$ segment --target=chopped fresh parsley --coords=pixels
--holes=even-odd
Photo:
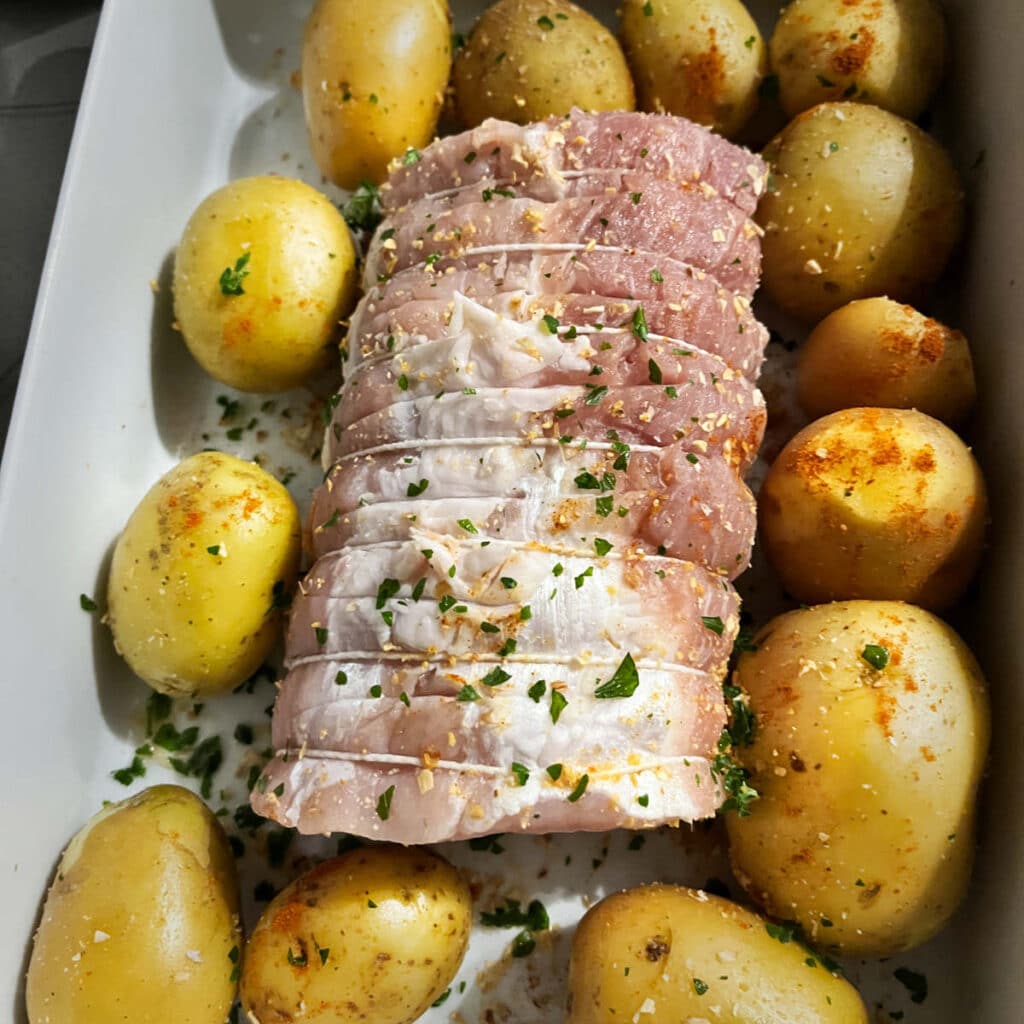
[[[530,774],[529,770],[523,765],[517,762],[513,762],[511,766],[511,771],[519,787],[525,786]]]
[[[394,795],[395,786],[391,785],[379,797],[377,803],[376,812],[381,821],[386,821],[390,816],[392,800]]]
[[[635,336],[643,342],[647,342],[649,335],[648,327],[643,306],[638,304],[632,316],[631,323],[632,331]]]
[[[890,661],[890,655],[888,649],[884,646],[873,644],[866,645],[861,653],[861,658],[873,668],[879,671],[884,670],[888,665]]]
[[[493,911],[480,913],[480,923],[486,927],[506,928],[513,927],[526,927],[533,931],[541,931],[550,928],[550,919],[545,907],[539,900],[532,900],[524,911],[519,900],[505,898],[504,905],[499,906]]]
[[[596,688],[594,696],[599,699],[620,698],[626,698],[632,696],[639,684],[639,678],[636,666],[631,654],[627,653],[612,676]]]
[[[483,677],[480,681],[483,685],[490,687],[501,685],[508,681],[512,676],[500,667],[495,667]]]
[[[375,608],[378,610],[383,609],[387,601],[398,594],[400,590],[400,584],[397,579],[387,578],[379,584],[376,599]]]
[[[710,768],[712,778],[721,785],[726,797],[720,810],[723,814],[734,810],[741,818],[750,815],[750,805],[760,797],[758,791],[749,785],[749,772],[736,762],[729,752],[733,745],[732,737],[728,729],[723,729],[718,745],[719,751],[712,761]]]
[[[250,272],[248,266],[251,256],[251,252],[244,252],[235,262],[234,267],[226,267],[220,276],[219,283],[221,293],[226,296],[239,296],[244,294],[242,282]]]
[[[766,922],[766,930],[769,936],[783,944],[788,944],[796,939],[797,933],[797,926],[790,922],[775,923],[773,922]]]
[[[199,730],[197,726],[190,727],[180,732],[171,722],[164,722],[155,733],[152,738],[154,744],[170,752],[179,752],[193,747],[198,739]]]
[[[756,732],[756,719],[750,707],[746,694],[738,687],[727,682],[723,686],[723,692],[726,700],[730,721],[729,733],[733,744],[738,745],[749,746],[753,742]]]
[[[585,772],[579,779],[572,792],[568,795],[567,800],[574,803],[578,801],[583,795],[587,788],[589,781],[589,776]]]
[[[562,712],[568,704],[568,701],[560,691],[553,689],[551,691],[550,714],[552,724],[556,724]]]
[[[146,773],[146,768],[139,755],[135,755],[130,765],[126,768],[120,769],[111,773],[113,778],[121,784],[125,786],[129,786],[138,778],[143,777]]]
[[[98,604],[89,596],[83,593],[84,594],[80,594],[80,606],[83,611],[90,613],[94,612],[98,610]]]
[[[363,180],[342,209],[342,213],[346,221],[353,230],[372,231],[384,217],[378,188],[371,182]]]
[[[702,616],[702,623],[707,629],[719,636],[723,636],[724,624],[722,620],[719,616]]]
[[[614,489],[616,482],[616,478],[614,474],[610,472],[606,472],[599,478],[589,471],[585,471],[574,477],[574,483],[579,489],[588,490],[610,491]]]

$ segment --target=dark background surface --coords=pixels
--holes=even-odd
[[[55,208],[99,12],[101,0],[0,0],[0,448],[5,439]]]

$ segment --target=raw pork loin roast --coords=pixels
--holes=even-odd
[[[397,167],[382,192],[386,215],[370,246],[364,269],[366,293],[349,326],[345,372],[324,447],[327,475],[313,502],[309,527],[314,565],[294,601],[287,640],[287,668],[272,721],[275,755],[252,793],[257,812],[307,833],[345,832],[412,845],[503,832],[639,828],[712,816],[724,798],[712,764],[726,717],[721,685],[738,624],[738,599],[730,581],[747,566],[755,527],[754,504],[742,477],[758,451],[766,416],[756,380],[768,334],[749,311],[760,270],[759,230],[749,218],[766,183],[760,158],[681,118],[628,113],[582,114],[524,127],[496,121],[435,143],[413,165]]]

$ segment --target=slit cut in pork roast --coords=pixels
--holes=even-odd
[[[353,316],[344,352],[344,384],[335,399],[323,449],[326,475],[312,502],[306,538],[314,563],[293,604],[286,646],[286,668],[273,719],[274,756],[252,791],[257,812],[306,833],[344,832],[412,845],[493,834],[650,827],[711,816],[726,797],[714,760],[727,715],[721,687],[739,621],[739,600],[731,582],[748,564],[755,527],[754,502],[743,480],[762,440],[766,410],[756,383],[768,335],[749,309],[760,271],[759,231],[750,219],[766,183],[762,160],[685,119],[661,115],[575,112],[526,127],[494,121],[429,146],[415,163],[394,167],[382,194],[386,216],[370,245],[364,269],[366,293]]]

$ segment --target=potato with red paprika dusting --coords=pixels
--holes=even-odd
[[[964,421],[974,405],[976,390],[971,355],[965,335],[906,305],[881,297],[855,301],[833,312],[813,330],[801,352],[797,373],[797,390],[800,403],[807,415],[817,417],[845,408],[864,406],[916,409],[951,425]]]
[[[284,889],[265,910],[247,943],[240,995],[243,1008],[252,1024],[346,1024],[360,1020],[370,1024],[410,1024],[443,995],[457,972],[467,948],[471,921],[471,898],[467,883],[451,865],[426,849],[379,845],[354,850],[317,866]]]
[[[573,106],[587,111],[634,110],[634,87],[622,50],[613,34],[586,10],[568,0],[500,0],[484,12],[456,56],[452,78],[456,110],[463,126],[474,127],[490,116],[525,125],[552,115],[565,115]]]
[[[962,595],[973,575],[981,555],[987,511],[986,490],[979,466],[960,438],[937,420],[913,410],[855,408],[828,415],[800,431],[779,454],[766,477],[759,498],[760,540],[786,591],[804,603],[851,598],[904,599],[934,609],[946,609]]]
[[[303,182],[276,176],[243,178],[218,189],[204,200],[189,219],[176,254],[173,283],[175,315],[186,344],[201,366],[218,381],[248,392],[276,392],[295,388],[314,372],[336,360],[340,321],[351,309],[355,295],[355,253],[348,227],[339,211],[325,196]]]
[[[813,944],[852,956],[887,956],[917,946],[940,930],[964,898],[973,854],[975,796],[985,762],[990,726],[986,688],[980,669],[963,641],[945,623],[919,608],[896,602],[854,601],[797,610],[774,619],[753,638],[756,649],[741,656],[732,681],[748,694],[756,724],[751,745],[734,748],[760,795],[745,818],[730,814],[726,820],[735,875],[767,912],[797,923]]]
[[[624,0],[621,11],[621,29],[625,50],[636,84],[639,108],[680,115],[712,128],[729,138],[737,135],[757,107],[759,85],[767,69],[766,48],[756,24],[740,0]]]
[[[172,696],[205,696],[230,690],[248,678],[266,658],[280,631],[280,610],[290,594],[298,568],[300,551],[300,523],[297,508],[284,486],[259,467],[220,452],[208,451],[189,457],[165,474],[139,502],[114,548],[107,594],[108,619],[116,647],[134,671],[154,689]]]
[[[921,114],[937,87],[944,71],[947,47],[946,28],[940,5],[933,0],[795,0],[784,7],[770,41],[771,65],[778,77],[780,102],[790,117],[821,102],[844,99],[873,104],[912,120]]]

